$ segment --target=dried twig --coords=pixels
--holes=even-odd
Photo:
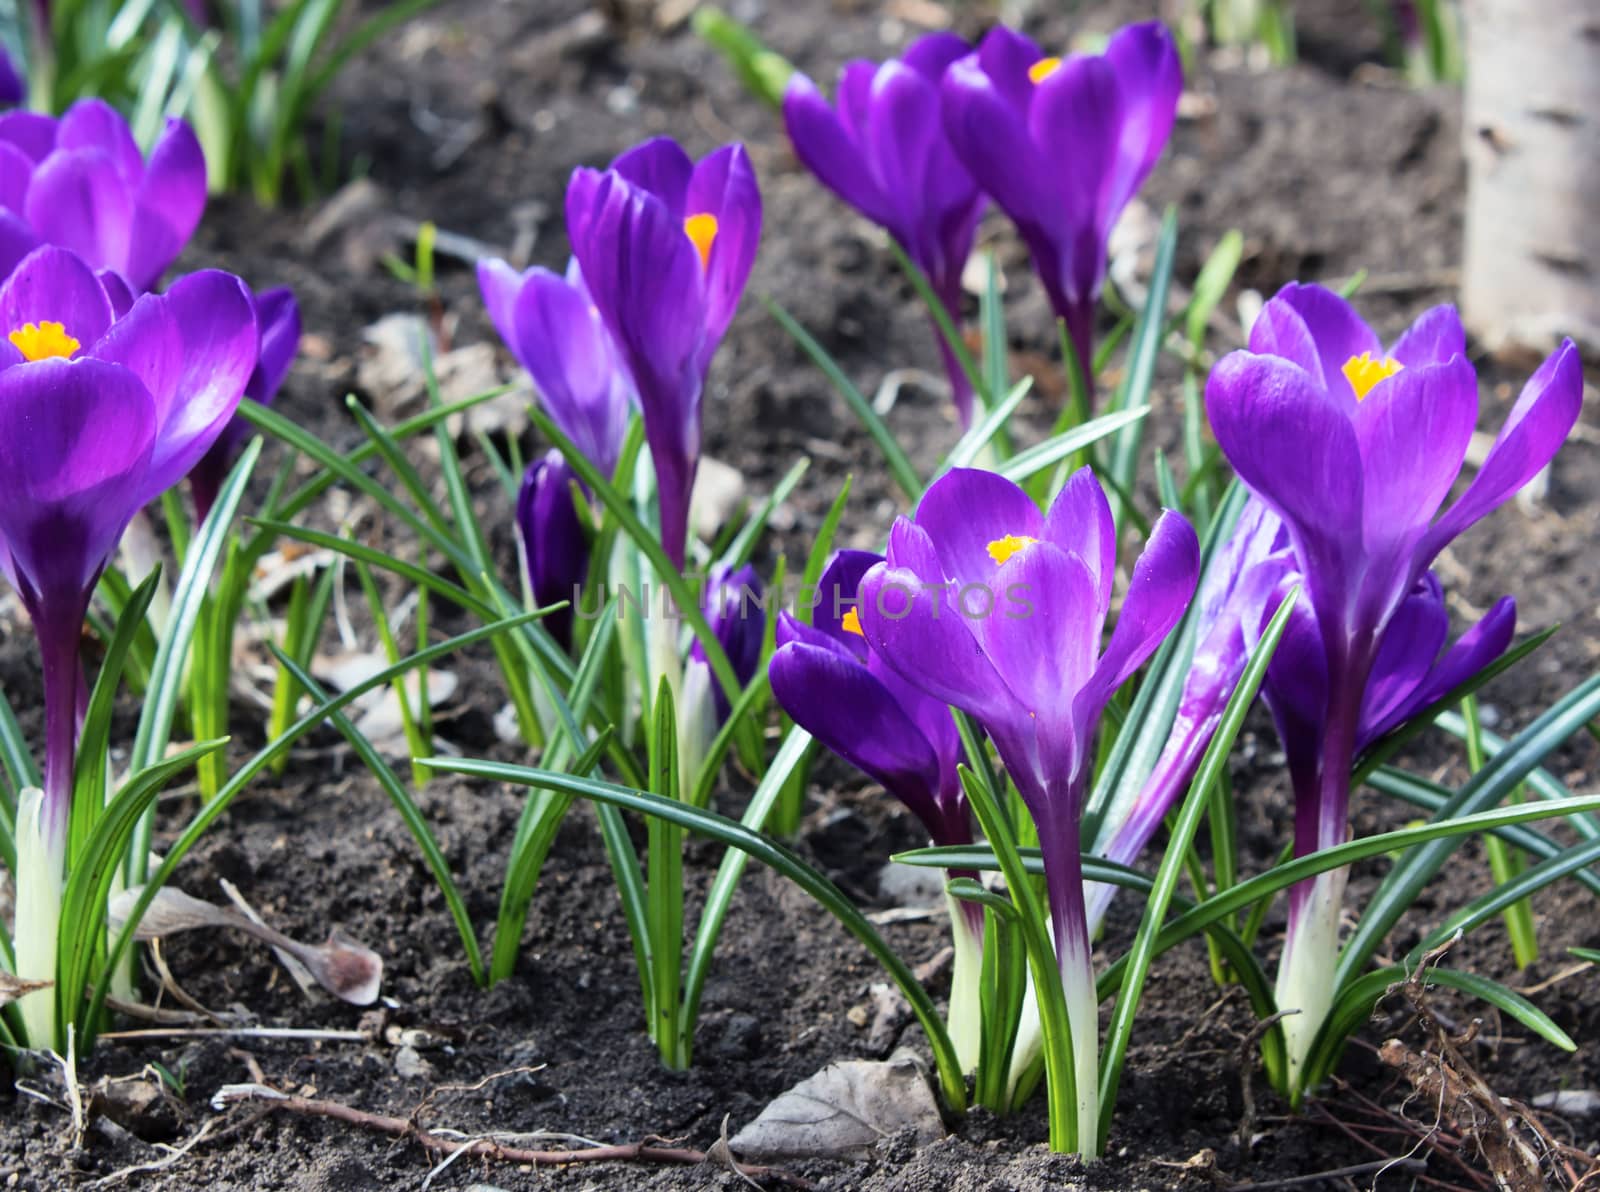
[[[219,1110],[233,1105],[253,1103],[275,1111],[334,1120],[395,1138],[413,1141],[432,1155],[447,1156],[462,1153],[509,1163],[537,1166],[564,1166],[578,1163],[632,1161],[693,1165],[707,1161],[706,1153],[696,1149],[645,1142],[570,1149],[538,1150],[507,1146],[490,1138],[454,1140],[418,1124],[415,1120],[367,1112],[337,1102],[283,1093],[260,1084],[224,1085],[213,1098],[212,1106]],[[807,1181],[774,1168],[739,1164],[736,1169],[742,1175],[753,1180],[775,1182],[791,1187],[809,1189],[813,1186]]]
[[[1395,1037],[1379,1048],[1379,1058],[1404,1076],[1418,1095],[1434,1105],[1437,1123],[1449,1122],[1475,1146],[1493,1175],[1497,1186],[1507,1192],[1540,1192],[1549,1186],[1547,1165],[1560,1170],[1569,1189],[1580,1181],[1571,1161],[1579,1158],[1587,1170],[1593,1162],[1590,1156],[1555,1139],[1528,1106],[1499,1097],[1466,1057],[1465,1050],[1476,1038],[1481,1024],[1477,1019],[1460,1032],[1452,1035],[1431,1006],[1426,991],[1426,970],[1454,944],[1454,938],[1428,954],[1407,980],[1390,989],[1405,996],[1428,1039],[1420,1051],[1414,1050]]]
[[[1427,1169],[1426,1161],[1416,1159],[1397,1159],[1376,1161],[1323,1171],[1266,1181],[1232,1185],[1226,1192],[1265,1192],[1270,1189],[1283,1189],[1365,1175],[1374,1175],[1391,1172],[1421,1173]]]

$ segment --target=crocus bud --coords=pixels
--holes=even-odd
[[[559,452],[552,450],[527,468],[518,497],[517,522],[524,548],[530,585],[535,605],[543,606],[563,601],[575,602],[589,566],[589,545],[575,501],[573,488],[574,474]],[[566,645],[571,639],[572,608],[551,613],[543,622],[557,640]]]

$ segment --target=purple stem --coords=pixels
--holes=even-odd
[[[1067,958],[1088,954],[1090,946],[1087,925],[1081,857],[1081,831],[1077,816],[1037,816],[1057,961],[1065,978]]]
[[[1069,305],[1064,311],[1062,317],[1075,354],[1086,403],[1086,415],[1094,414],[1096,400],[1094,370],[1094,322],[1097,303],[1091,300]]]
[[[64,842],[72,796],[75,755],[80,719],[80,693],[86,691],[79,658],[79,643],[86,606],[75,609],[77,616],[64,615],[59,605],[48,612],[41,608],[31,610],[41,653],[46,731],[46,757],[44,795],[40,826],[46,841],[53,846]]]
[[[1295,775],[1295,857],[1302,857],[1343,843],[1348,835],[1348,812],[1351,776],[1356,750],[1362,702],[1372,663],[1372,649],[1359,640],[1329,659],[1328,707],[1318,773]],[[1290,894],[1290,932],[1317,880],[1313,878],[1298,882]]]
[[[970,430],[973,414],[973,389],[959,360],[939,326],[937,320],[930,315],[930,320],[952,390],[952,395],[962,431]],[[953,324],[959,331],[959,310],[950,311]],[[997,401],[1000,395],[993,395]]]

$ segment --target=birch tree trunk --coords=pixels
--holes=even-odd
[[[1572,336],[1588,354],[1600,351],[1600,0],[1465,0],[1466,64],[1464,139],[1469,171],[1462,290],[1463,315],[1471,331],[1493,352],[1548,352],[1565,336]]]

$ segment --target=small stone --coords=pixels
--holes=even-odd
[[[851,1007],[847,1012],[847,1019],[853,1026],[864,1029],[870,1020],[871,1011],[869,1004],[863,1003]]]
[[[404,1079],[419,1079],[432,1075],[432,1065],[422,1057],[415,1047],[403,1046],[396,1051],[394,1059],[394,1067],[397,1075]]]

